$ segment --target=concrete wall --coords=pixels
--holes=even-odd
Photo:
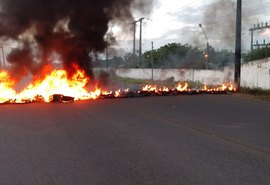
[[[207,70],[185,69],[153,69],[153,79],[156,80],[166,80],[170,78],[173,78],[175,82],[176,81],[197,81],[203,83],[205,83],[211,85],[219,85],[226,82],[233,81],[233,69],[231,68],[226,68],[222,70]],[[117,76],[125,78],[144,79],[151,80],[152,78],[152,69],[146,69],[124,68],[119,68],[117,69],[109,69],[114,71]],[[107,70],[104,68],[97,68],[94,70],[98,71],[103,70]]]
[[[233,76],[230,69],[228,67],[227,69],[221,70],[205,70],[183,69],[154,69],[153,72],[153,76],[154,80],[165,80],[170,78],[174,78],[175,81],[197,81],[211,85],[218,85],[233,80]],[[115,72],[116,75],[125,78],[146,79],[151,79],[152,77],[152,70],[150,69],[116,69]]]
[[[233,82],[234,80],[234,67],[228,67],[221,70],[208,70],[186,69],[154,69],[153,74],[154,80],[165,80],[173,77],[175,81],[196,81],[210,85],[219,85],[230,81]],[[251,63],[242,64],[241,73],[241,86],[244,87],[270,89],[270,58],[268,59],[261,60],[250,62]],[[152,79],[152,69],[132,69],[134,68],[128,69],[120,68],[118,69],[110,69],[114,70],[116,75],[124,78],[147,79]],[[101,70],[100,68],[96,70]]]
[[[241,85],[245,87],[255,88],[259,87],[260,88],[266,89],[270,89],[270,58],[267,59],[255,61],[245,64],[242,65],[241,72]]]

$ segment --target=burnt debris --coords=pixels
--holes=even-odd
[[[112,91],[107,93],[102,93],[95,98],[98,99],[106,99],[127,98],[141,98],[145,97],[166,96],[171,96],[192,95],[202,95],[206,94],[217,95],[222,95],[236,92],[233,90],[228,88],[223,90],[211,89],[203,90],[205,89],[189,89],[182,91],[180,91],[176,89],[169,89],[168,91],[156,90],[149,90],[151,91],[145,90],[135,90],[131,91],[123,90]],[[66,96],[62,94],[54,94],[50,96],[50,101],[47,103],[68,103],[75,102],[75,98],[71,96]],[[38,95],[32,100],[28,99],[21,100],[23,101],[18,102],[15,100],[17,99],[13,100],[12,99],[2,103],[0,103],[0,105],[11,104],[19,104],[40,103],[46,103],[43,97]],[[94,99],[90,98],[86,100],[92,100]]]

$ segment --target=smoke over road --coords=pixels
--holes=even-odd
[[[235,26],[236,8],[236,4],[234,1],[230,0],[219,0],[209,5],[206,9],[204,13],[203,23],[206,25],[206,32],[210,35],[215,35],[215,37],[219,39],[224,46],[229,47],[234,46],[235,38],[234,39]]]
[[[91,69],[91,58],[88,53],[94,53],[101,52],[105,49],[107,44],[104,40],[104,36],[108,29],[108,22],[117,22],[123,25],[133,20],[132,10],[142,11],[149,11],[152,5],[152,0],[149,0],[139,3],[135,0],[59,0],[55,1],[41,0],[0,0],[0,37],[5,40],[11,40],[19,42],[19,47],[13,50],[8,56],[8,60],[11,65],[11,69],[13,76],[19,78],[30,73],[36,75],[42,70],[44,66],[51,63],[53,54],[56,53],[60,56],[63,66],[68,72],[73,73],[73,62],[86,71],[89,76],[92,74]]]

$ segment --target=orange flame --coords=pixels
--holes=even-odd
[[[157,90],[157,86],[155,85],[146,85],[141,89],[144,91],[152,92],[156,92]]]
[[[176,85],[176,90],[181,92],[186,91],[188,91],[188,83],[186,83],[183,85],[180,83],[178,83],[177,87]]]
[[[163,87],[158,89],[159,92],[169,92],[171,90],[167,87],[163,86]]]
[[[98,88],[91,92],[88,92],[85,87],[89,80],[83,71],[74,66],[76,68],[76,72],[70,78],[65,70],[54,70],[46,75],[42,78],[36,78],[33,83],[30,83],[22,92],[18,93],[13,89],[14,83],[10,78],[8,72],[4,71],[0,72],[0,103],[3,103],[9,101],[13,103],[21,103],[37,101],[41,99],[45,102],[50,102],[52,94],[61,94],[67,96],[74,97],[74,100],[81,100],[94,99],[98,98],[101,94],[101,90]],[[49,68],[46,67],[44,70],[45,73],[49,71]]]
[[[102,96],[116,97],[122,97],[128,93],[130,89],[120,89],[116,91],[104,90],[96,86],[94,90],[89,92],[86,88],[87,83],[89,82],[89,78],[85,74],[83,70],[81,70],[75,65],[76,72],[72,76],[68,76],[67,72],[64,70],[53,70],[49,67],[45,67],[43,73],[43,78],[34,78],[34,81],[27,86],[24,90],[18,93],[13,89],[15,81],[11,79],[10,74],[6,71],[0,71],[0,103],[16,103],[39,102],[51,102],[54,95],[61,95],[74,98],[74,100],[81,100],[96,99]],[[189,87],[188,83],[179,83],[172,89],[165,86],[158,88],[157,85],[145,85],[142,89],[143,92],[153,92],[159,94],[168,93],[183,92],[187,92],[192,91],[187,87]],[[218,87],[214,88],[210,88],[205,84],[203,89],[199,91],[207,92],[228,91],[235,91],[234,84],[230,82]],[[136,92],[140,94],[140,91]]]
[[[27,86],[18,96],[18,100],[29,99],[30,101],[34,101],[36,96],[38,95],[43,97],[45,102],[49,102],[50,100],[50,96],[53,94],[62,94],[66,96],[71,96],[75,98],[75,100],[87,99],[91,97],[85,88],[84,88],[87,82],[88,82],[88,78],[86,78],[84,72],[79,70],[77,70],[75,74],[69,79],[66,71],[64,70],[54,70],[48,75],[43,79],[39,79],[37,80],[33,83]]]
[[[236,88],[234,86],[232,82],[227,82],[229,83],[222,84],[222,86],[214,88],[212,88],[208,87],[205,83],[203,90],[202,88],[202,91],[209,92],[213,92],[228,91],[232,91],[236,92]]]
[[[11,87],[13,87],[15,82],[12,80],[11,79],[9,75],[6,71],[0,71],[0,103],[3,103],[8,101],[16,96],[16,91]]]

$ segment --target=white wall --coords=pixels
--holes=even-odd
[[[186,69],[154,69],[153,72],[154,80],[165,80],[169,78],[173,77],[175,81],[198,81],[202,83],[205,83],[209,85],[219,85],[223,83],[230,82],[234,81],[234,67],[228,67],[221,70],[208,70]],[[268,59],[261,60],[250,62],[251,63],[242,64],[241,71],[241,87],[248,87],[253,88],[257,87],[265,89],[270,89],[270,58]],[[152,79],[152,69],[136,69],[130,68],[128,69],[120,68],[118,69],[110,69],[114,70],[116,75],[124,78],[147,79]],[[100,68],[96,70],[101,70]]]
[[[242,65],[241,72],[241,85],[245,87],[249,87],[252,88],[257,87],[265,89],[270,89],[270,58],[267,59],[255,61],[245,64]]]
[[[154,68],[153,73],[154,80],[165,80],[173,77],[175,81],[197,81],[211,85],[219,85],[225,82],[233,81],[233,77],[231,71],[233,71],[228,69],[222,70],[205,70],[183,69],[155,69]],[[125,78],[146,79],[151,79],[152,77],[152,70],[150,69],[116,69],[115,72],[116,75]]]
[[[219,85],[226,82],[233,81],[233,69],[231,68],[226,68],[222,70],[207,70],[185,69],[154,69],[153,72],[153,76],[154,80],[166,80],[170,78],[174,78],[174,81],[194,81],[194,82],[198,81],[202,83],[205,83],[209,85]],[[109,69],[114,71],[117,76],[125,78],[144,79],[151,80],[152,78],[152,69],[123,68],[120,68],[116,69]],[[94,70],[98,71],[103,70],[107,70],[104,68],[97,68]]]

